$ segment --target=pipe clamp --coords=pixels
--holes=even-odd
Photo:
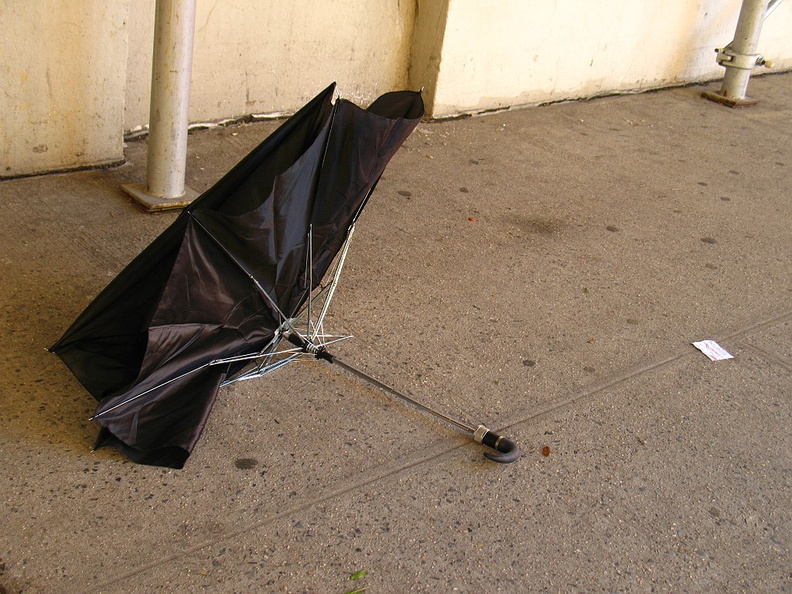
[[[716,61],[721,66],[741,69],[746,70],[751,70],[759,65],[763,65],[765,61],[761,55],[757,54],[741,54],[734,52],[729,46],[716,49],[717,53]]]

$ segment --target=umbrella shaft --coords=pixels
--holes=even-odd
[[[442,419],[447,422],[471,433],[475,432],[475,428],[450,417],[423,404],[385,384],[377,379],[337,358],[334,354],[329,361],[334,364],[339,366],[357,377],[378,388],[388,394],[404,401],[430,414]]]

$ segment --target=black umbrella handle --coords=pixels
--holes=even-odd
[[[511,463],[517,460],[521,455],[519,447],[517,443],[503,436],[493,432],[483,425],[479,425],[475,431],[473,437],[474,441],[494,449],[497,452],[485,452],[484,456],[491,460],[501,463]]]

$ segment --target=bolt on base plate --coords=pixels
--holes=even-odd
[[[133,183],[131,184],[122,184],[121,189],[132,197],[136,203],[149,213],[161,212],[182,209],[190,204],[193,200],[199,196],[198,192],[190,188],[185,186],[185,192],[182,196],[174,198],[167,198],[159,196],[155,196],[147,193],[147,187],[145,183]]]

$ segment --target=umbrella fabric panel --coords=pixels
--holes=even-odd
[[[420,93],[404,91],[385,94],[365,110],[348,101],[341,100],[337,102],[311,220],[313,229],[312,289],[319,285],[346,238],[350,226],[354,223],[390,160],[419,122],[424,110]],[[296,311],[303,303],[295,302],[289,307]]]
[[[244,353],[258,352],[270,342],[279,323],[266,302],[256,290],[247,274],[233,263],[222,248],[200,225],[192,221],[188,225],[183,243],[147,335],[148,340],[138,376],[132,383],[100,401],[95,416],[106,431],[104,435],[128,446],[137,458],[143,459],[150,455],[161,461],[165,450],[176,456],[174,463],[181,459],[181,453],[175,447],[190,453],[203,428],[218,388],[228,369],[228,364],[217,364],[218,360]]]
[[[217,325],[182,324],[151,328],[146,360],[138,382],[128,389],[102,400],[97,407],[95,416],[104,429],[102,445],[124,443],[140,460],[149,455],[159,458],[163,455],[159,450],[178,448],[190,453],[202,432],[219,388],[228,370],[228,364],[210,365],[201,361],[211,361],[218,352],[235,352],[243,342],[238,331]],[[182,349],[185,344],[191,347],[187,350]]]
[[[286,310],[299,277],[305,273],[307,267],[308,239],[311,223],[310,214],[313,209],[320,167],[324,156],[329,123],[318,134],[314,142],[294,164],[274,179],[271,191],[256,207],[242,214],[232,215],[222,211],[196,209],[192,215],[222,248],[240,269],[255,280],[277,307],[273,309],[273,315],[283,312],[288,318],[295,312]]]
[[[330,121],[334,108],[332,100],[336,85],[333,83],[292,116],[213,186],[188,206],[187,210],[205,209],[218,210],[230,215],[241,214],[256,208],[271,192],[275,178],[294,165],[298,159],[307,152]]]
[[[218,324],[237,330],[242,320],[251,316],[266,316],[261,322],[273,330],[279,325],[278,318],[269,311],[247,272],[238,266],[214,236],[195,219],[191,217],[177,258],[172,268],[170,277],[163,291],[150,323],[150,327],[180,324]],[[189,349],[189,345],[184,345],[183,349]]]
[[[99,335],[72,344],[55,351],[84,387],[97,401],[115,391],[121,386],[127,385],[134,380],[138,373],[145,350],[146,340],[146,332],[138,332],[133,334],[121,335]]]
[[[207,367],[191,374],[183,382],[166,385],[150,395],[151,399],[133,408],[128,407],[105,419],[96,443],[96,448],[109,446],[114,447],[135,462],[175,468],[182,468],[202,433],[226,370],[220,367]]]

